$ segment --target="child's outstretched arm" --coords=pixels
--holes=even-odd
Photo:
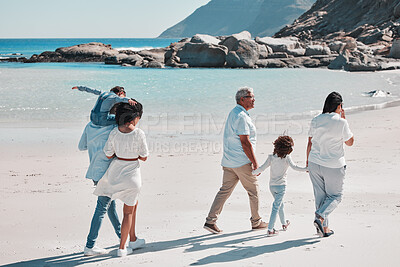
[[[267,159],[260,167],[255,170],[252,171],[253,176],[254,175],[258,175],[266,169],[271,165],[271,155],[269,155]]]
[[[306,167],[300,167],[293,163],[292,159],[289,154],[288,156],[287,154],[287,159],[290,167],[295,170],[298,171],[303,171],[301,172],[308,171],[308,168]]]
[[[77,90],[85,92],[90,93],[97,95],[100,95],[102,92],[100,90],[94,89],[84,86],[76,86],[71,89],[77,89]]]

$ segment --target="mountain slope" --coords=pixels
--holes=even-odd
[[[206,5],[199,8],[193,13],[182,21],[163,32],[159,37],[164,38],[190,37],[198,33],[202,34],[221,35],[227,35],[241,31],[251,24],[257,15],[264,0],[212,0]]]
[[[260,12],[248,29],[253,35],[258,36],[271,36],[277,32],[286,25],[291,23],[310,8],[315,1],[316,0],[266,0],[260,8]]]
[[[159,37],[164,38],[170,37],[174,38],[181,37],[189,37],[198,33],[214,35],[228,35],[246,30],[250,32],[253,36],[264,36],[273,34],[286,25],[290,23],[311,7],[315,0],[212,0],[206,5],[199,8],[193,13],[182,21],[163,32]]]

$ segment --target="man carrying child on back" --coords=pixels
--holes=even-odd
[[[136,103],[135,101],[126,97],[126,93],[124,87],[116,86],[111,89],[110,92],[103,92],[99,90],[90,88],[85,86],[76,86],[71,89],[78,89],[78,90],[94,94],[99,96],[95,105],[91,112],[90,117],[91,122],[96,125],[103,126],[114,125],[116,124],[115,119],[115,115],[108,113],[111,109],[116,103],[123,102],[133,105]]]
[[[85,177],[94,181],[92,182],[96,185],[106,172],[112,160],[108,159],[103,151],[103,149],[111,131],[117,126],[114,114],[110,114],[110,111],[115,104],[123,102],[135,105],[137,102],[132,99],[126,98],[126,94],[124,88],[119,86],[115,86],[108,92],[103,92],[83,86],[78,86],[71,88],[94,94],[99,96],[96,103],[91,112],[90,121],[86,126],[82,135],[78,146],[79,150],[88,150],[90,163]],[[115,208],[115,202],[108,197],[104,196],[98,196],[96,208],[92,219],[89,233],[87,237],[87,241],[84,250],[84,256],[90,256],[108,253],[105,249],[99,248],[94,245],[105,214],[107,213],[117,236],[121,238],[121,225]]]

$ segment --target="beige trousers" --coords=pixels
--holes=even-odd
[[[215,224],[226,200],[228,199],[239,181],[248,193],[250,205],[251,215],[251,223],[253,228],[259,225],[261,221],[261,217],[259,215],[259,197],[258,199],[259,191],[257,177],[251,174],[252,170],[251,164],[247,164],[237,168],[231,168],[223,167],[223,179],[222,186],[216,196],[212,205],[209,213],[206,219],[206,223],[211,224]]]

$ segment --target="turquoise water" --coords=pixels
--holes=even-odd
[[[54,38],[52,39],[0,39],[0,57],[4,57],[14,53],[23,54],[19,56],[29,57],[34,54],[39,54],[45,51],[55,51],[57,48],[92,42],[100,42],[106,44],[111,44],[113,48],[117,49],[126,48],[134,48],[165,47],[169,46],[169,44],[178,40],[179,39],[165,39],[143,38],[67,38]]]
[[[33,64],[11,63],[0,63],[0,122],[9,122],[28,121],[34,124],[39,122],[54,123],[87,122],[89,113],[96,100],[96,96],[70,89],[74,86],[83,85],[103,90],[108,90],[116,85],[124,86],[129,97],[135,98],[144,104],[147,121],[156,125],[166,121],[172,124],[179,122],[185,126],[197,124],[203,120],[211,120],[215,124],[222,124],[226,116],[235,103],[234,95],[239,87],[248,86],[254,88],[256,99],[255,108],[249,112],[254,117],[269,120],[289,119],[295,117],[310,117],[322,108],[325,97],[332,91],[338,91],[343,95],[345,108],[381,103],[396,99],[400,96],[400,78],[397,71],[370,73],[351,73],[321,69],[201,69],[197,68],[187,69],[145,69],[137,67],[127,67],[106,65],[101,63],[39,63]],[[99,42],[110,44],[115,48],[126,48],[137,49],[168,46],[177,39],[112,39],[0,39],[0,56],[19,52],[25,56],[61,47],[90,42]],[[366,97],[364,93],[373,90],[382,90],[391,92],[391,97],[374,98]]]
[[[146,114],[158,117],[168,115],[170,120],[183,120],[185,115],[202,114],[221,121],[235,104],[234,96],[237,89],[242,86],[254,87],[257,107],[250,112],[254,116],[274,114],[307,114],[311,111],[321,110],[326,95],[332,91],[338,91],[343,95],[345,108],[380,103],[395,99],[400,95],[400,78],[397,72],[353,73],[315,69],[210,69],[147,69],[105,65],[101,64],[69,63],[41,63],[37,64],[3,63],[0,67],[0,122],[11,122],[21,120],[59,122],[87,121],[88,115],[96,100],[96,96],[70,89],[75,85],[84,85],[103,90],[107,90],[116,85],[124,86],[129,97],[133,97],[144,104]],[[393,97],[374,98],[363,96],[364,92],[378,89],[392,92]]]

